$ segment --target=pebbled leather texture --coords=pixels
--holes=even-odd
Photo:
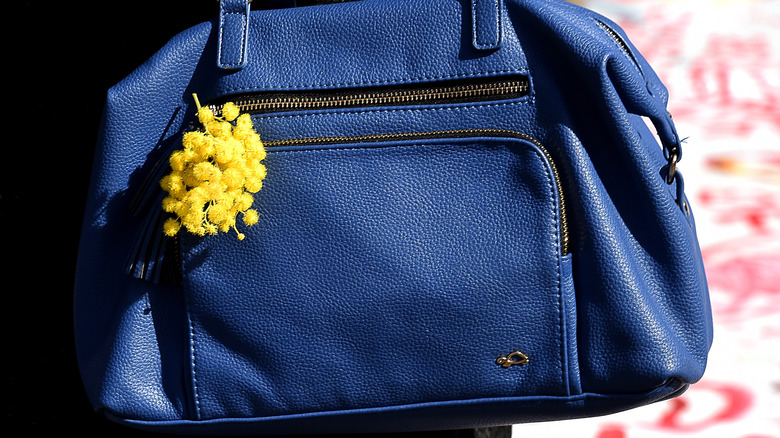
[[[482,50],[492,50],[500,48],[503,40],[503,21],[502,17],[503,9],[502,0],[472,0],[471,4],[473,43],[475,48]]]
[[[79,364],[90,403],[113,420],[138,428],[192,434],[284,434],[304,429],[323,433],[382,432],[466,428],[603,415],[677,396],[703,376],[712,337],[708,292],[692,214],[679,177],[666,181],[670,153],[680,151],[679,139],[666,109],[668,91],[622,30],[605,18],[564,1],[367,0],[297,8],[247,11],[244,1],[223,1],[215,19],[182,32],[133,73],[108,91],[84,220],[75,284],[74,317]],[[159,208],[159,189],[153,176],[195,120],[192,92],[205,102],[258,92],[354,91],[382,87],[437,85],[504,77],[528,78],[531,87],[526,95],[486,100],[275,112],[252,115],[255,127],[266,143],[284,139],[388,135],[388,139],[301,147],[268,147],[265,187],[254,196],[260,219],[239,242],[234,236],[184,237],[165,256],[182,273],[179,284],[155,283],[126,273],[125,265]],[[518,350],[529,356],[528,364],[504,367],[496,360]],[[403,140],[393,134],[471,132]],[[650,119],[658,130],[660,146],[642,118]]]
[[[233,0],[229,1],[220,1],[219,16],[219,43],[218,66],[223,69],[228,70],[242,69],[247,63],[247,58],[249,23],[249,14],[250,10],[249,3],[243,0]]]
[[[563,293],[557,193],[552,173],[543,153],[525,141],[487,138],[428,142],[339,145],[327,149],[271,151],[268,176],[259,205],[264,222],[248,230],[244,243],[229,236],[183,243],[193,248],[184,257],[184,289],[191,321],[192,375],[199,419],[265,416],[428,403],[449,400],[541,394],[568,396],[568,365],[565,349]],[[536,367],[505,369],[496,365],[496,359],[517,349],[529,355]]]

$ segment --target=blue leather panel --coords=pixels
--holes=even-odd
[[[667,399],[683,393],[689,387],[678,380],[671,380],[650,391],[634,394],[624,394],[619,396],[588,393],[567,397],[532,396],[528,397],[504,397],[455,401],[343,411],[322,412],[260,418],[224,418],[212,420],[147,421],[122,418],[109,414],[109,418],[127,425],[156,432],[199,435],[254,435],[260,431],[264,434],[288,434],[303,431],[312,431],[316,434],[327,434],[340,435],[353,433],[357,434],[369,432],[384,433],[388,431],[411,432],[465,429],[531,422],[567,420],[612,413]]]
[[[268,177],[257,203],[263,221],[247,231],[247,239],[239,243],[233,236],[184,240],[182,254],[191,327],[192,379],[199,418],[283,415],[326,410],[389,406],[497,396],[569,395],[566,350],[577,346],[563,331],[572,323],[562,311],[563,283],[572,283],[561,267],[560,221],[556,185],[544,154],[528,141],[502,138],[428,140],[408,143],[345,144],[319,148],[271,150],[267,159]],[[502,368],[495,359],[519,349],[530,357],[529,365]]]
[[[417,82],[434,82],[475,77],[528,72],[524,52],[514,33],[506,32],[503,38],[501,50],[493,51],[476,50],[471,40],[470,4],[454,0],[417,2],[366,0],[311,8],[298,8],[269,11],[252,11],[247,64],[242,70],[229,72],[215,71],[209,62],[218,55],[207,50],[203,54],[203,72],[198,74],[193,85],[205,101],[217,96],[255,91],[320,89],[377,86]],[[507,20],[503,13],[499,18]]]

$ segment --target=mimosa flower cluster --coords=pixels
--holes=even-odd
[[[197,106],[197,116],[204,129],[184,133],[182,140],[183,148],[173,152],[169,159],[171,173],[161,179],[160,186],[169,194],[162,201],[163,210],[176,216],[165,220],[163,231],[167,236],[174,236],[183,228],[198,236],[212,235],[222,232],[235,231],[240,241],[246,237],[236,227],[239,213],[245,226],[255,225],[259,218],[258,212],[250,208],[255,200],[252,194],[261,190],[267,169],[261,162],[266,156],[265,150],[248,114],[240,114],[236,104],[228,103],[223,106],[220,116],[216,116],[211,108],[199,104],[197,96],[193,95]]]

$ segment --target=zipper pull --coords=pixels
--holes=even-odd
[[[170,257],[165,257],[168,250],[168,240],[161,231],[164,218],[159,209],[154,209],[144,216],[141,228],[136,238],[125,267],[125,271],[128,275],[157,284],[164,283],[176,283],[171,280],[173,272],[170,268]]]
[[[503,41],[503,0],[471,0],[472,27],[472,42],[474,47],[478,50],[495,50],[501,48]]]
[[[168,167],[166,159],[162,159],[157,162],[130,201],[129,209],[132,216],[141,219],[141,224],[125,265],[125,271],[128,275],[157,284],[178,284],[178,271],[175,258],[170,255],[175,252],[177,243],[163,234],[162,229],[165,218],[162,211],[159,207],[165,194],[160,190],[159,181]]]
[[[247,57],[249,25],[250,0],[220,0],[218,27],[218,55],[217,64],[219,68],[226,70],[239,70],[246,66],[247,62]]]

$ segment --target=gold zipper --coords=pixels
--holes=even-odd
[[[551,167],[558,193],[560,215],[561,251],[563,255],[569,254],[569,229],[563,185],[555,162],[546,147],[532,137],[517,131],[501,129],[462,129],[460,130],[447,130],[412,133],[398,133],[372,134],[357,136],[342,136],[284,139],[264,142],[265,147],[272,148],[314,146],[323,146],[337,144],[382,142],[403,140],[420,140],[442,138],[495,137],[517,138],[531,142],[542,151]]]
[[[618,46],[621,50],[637,67],[641,69],[628,44],[618,33],[618,32],[604,22],[600,20],[596,19],[596,22],[608,35]]]
[[[497,99],[508,99],[526,96],[530,90],[529,80],[524,75],[505,78],[492,78],[454,82],[443,85],[430,85],[430,84],[335,90],[322,90],[302,92],[262,92],[239,96],[232,96],[227,98],[239,107],[239,111],[254,114],[275,112],[349,108],[379,106],[460,103],[476,102]],[[218,115],[222,105],[217,103],[211,106]]]

